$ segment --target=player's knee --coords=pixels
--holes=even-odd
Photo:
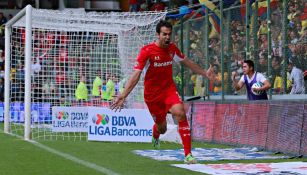
[[[164,128],[160,130],[159,131],[160,134],[164,134],[167,130],[168,129]]]
[[[167,127],[165,126],[160,126],[162,127],[158,127],[158,131],[160,134],[164,134],[167,130]]]
[[[186,116],[185,111],[180,111],[175,113],[172,115],[176,116],[176,117],[178,121],[182,121],[186,120]]]

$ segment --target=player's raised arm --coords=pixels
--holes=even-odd
[[[239,90],[244,86],[244,82],[239,80],[240,81],[236,80],[235,76],[237,75],[233,74],[232,75],[233,86],[237,92]]]
[[[186,58],[180,62],[189,68],[194,72],[210,79],[210,78],[212,74],[212,68],[211,64],[208,70],[206,70],[202,68],[193,61],[187,58]]]
[[[110,107],[113,111],[115,108],[115,113],[118,109],[120,111],[124,104],[126,98],[130,93],[136,85],[138,82],[140,78],[142,71],[140,70],[135,70],[131,75],[125,86],[124,90],[121,94],[116,97],[114,101],[111,105]]]

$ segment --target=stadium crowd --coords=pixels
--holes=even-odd
[[[113,60],[117,57],[111,54],[115,54],[116,50],[112,51],[102,50],[105,49],[116,48],[116,39],[115,35],[102,34],[97,32],[90,33],[89,35],[85,32],[63,32],[41,29],[34,29],[33,33],[33,37],[31,73],[32,89],[33,95],[37,102],[54,102],[61,105],[67,105],[74,103],[93,101],[108,101],[112,100],[114,95],[119,92],[120,83],[118,79],[118,73],[114,72],[108,72],[106,68],[99,67],[107,64],[110,60],[104,60],[108,58]],[[12,101],[23,101],[24,95],[24,85],[25,67],[24,58],[25,32],[24,28],[14,28],[13,32],[17,38],[12,39],[13,46],[11,62],[12,66],[11,70],[12,76]],[[90,40],[95,40],[98,45],[92,45]],[[110,42],[104,42],[104,37],[109,38]],[[116,70],[116,68],[111,66],[109,70]],[[98,61],[92,61],[96,59],[101,59]],[[115,62],[113,66],[119,64]]]
[[[294,94],[303,94],[307,91],[304,90],[307,84],[307,2],[302,0],[288,1],[287,34],[288,42],[285,58],[288,67],[286,68],[287,76],[287,89],[283,89],[283,65],[285,64],[282,46],[283,37],[282,36],[282,4],[278,2],[278,6],[272,8],[271,19],[272,43],[271,47],[272,51],[271,60],[271,75],[268,75],[268,30],[267,26],[266,13],[260,15],[257,21],[259,27],[255,33],[257,40],[254,41],[252,30],[250,31],[250,43],[251,59],[255,61],[256,65],[256,70],[271,78],[274,94],[283,94],[287,93]],[[235,74],[238,79],[243,73],[242,64],[246,57],[245,51],[246,49],[246,34],[245,17],[240,14],[241,6],[230,11],[230,34],[227,36],[225,31],[224,40],[224,81],[226,94],[232,94],[245,93],[245,89],[239,92],[234,91],[229,81],[230,77]],[[205,59],[203,46],[205,41],[201,39],[204,35],[204,24],[196,18],[203,19],[204,14],[198,13],[190,23],[184,24],[184,28],[189,30],[189,35],[185,35],[184,43],[184,47],[188,56],[201,65],[205,66]],[[216,75],[215,78],[210,80],[209,85],[209,91],[211,95],[220,95],[222,91],[222,81],[220,55],[221,47],[220,49],[221,41],[219,33],[211,29],[209,36],[209,55],[210,63],[214,65]],[[204,95],[204,84],[202,78],[186,71],[184,79],[188,81],[184,92],[187,95]],[[180,46],[180,28],[175,33],[175,42]],[[181,83],[180,73],[176,72],[175,79],[178,85]],[[188,20],[191,15],[186,15],[184,18]],[[257,41],[258,45],[258,48],[254,48]],[[229,36],[229,41],[226,40]]]
[[[174,2],[172,0],[172,5],[170,1],[170,0],[133,0],[129,0],[130,10],[131,12],[146,11],[162,11],[167,10],[171,5],[172,7],[177,6],[186,5],[190,3],[188,2],[183,0],[179,0]]]
[[[11,19],[12,17],[11,13],[8,17],[8,18],[4,16],[4,15],[1,11],[0,13],[0,101],[4,101],[4,66],[5,60],[4,55],[4,26],[7,21],[7,19]]]

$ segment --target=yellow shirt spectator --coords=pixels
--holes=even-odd
[[[276,76],[275,79],[273,89],[274,87],[274,92],[278,94],[282,92],[281,91],[283,87],[283,81],[281,76]]]
[[[282,92],[283,92],[283,78],[280,76],[276,76],[275,79],[273,89],[274,87],[274,92],[278,94]],[[292,82],[290,78],[289,80],[289,76],[290,76],[288,72],[287,73],[287,83],[286,85],[287,91],[290,91],[290,89]]]
[[[85,83],[81,81],[78,85],[76,90],[75,92],[75,96],[77,100],[88,100],[88,91],[87,87]]]
[[[100,94],[102,83],[102,81],[100,77],[96,76],[96,77],[93,83],[92,96],[96,97],[102,95]]]
[[[102,86],[102,99],[104,100],[108,100],[106,89],[106,85],[104,83]]]
[[[106,90],[105,99],[108,100],[112,100],[114,95],[115,95],[115,84],[110,78],[106,84]]]
[[[194,94],[195,96],[200,95],[204,95],[204,90],[203,81],[203,77],[200,75],[195,75],[194,90]]]
[[[214,90],[212,90],[216,93],[218,93],[222,91],[222,87],[221,84],[222,78],[221,73],[218,73],[215,78],[214,83]]]

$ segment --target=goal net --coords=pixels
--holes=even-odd
[[[87,13],[81,9],[74,10],[68,9],[63,11],[32,9],[30,20],[26,20],[27,11],[13,19],[6,29],[6,41],[8,65],[7,71],[9,79],[9,98],[5,100],[9,107],[9,132],[20,135],[24,135],[25,120],[27,111],[27,104],[30,103],[31,127],[31,139],[62,139],[85,140],[87,134],[81,131],[63,132],[55,132],[52,128],[52,117],[65,118],[65,112],[59,112],[56,116],[51,116],[55,106],[61,111],[61,107],[74,106],[76,110],[81,110],[85,106],[108,106],[114,95],[121,92],[128,77],[132,71],[138,52],[142,46],[154,40],[155,36],[155,26],[160,20],[165,18],[165,12],[119,13],[109,13],[91,12]],[[128,98],[128,108],[137,103],[143,103],[143,80],[141,80]],[[26,42],[31,44],[29,56],[31,66],[27,66]],[[25,99],[26,86],[30,86],[30,102]],[[32,24],[30,38],[26,34],[28,23]],[[30,73],[29,79],[26,73]]]

